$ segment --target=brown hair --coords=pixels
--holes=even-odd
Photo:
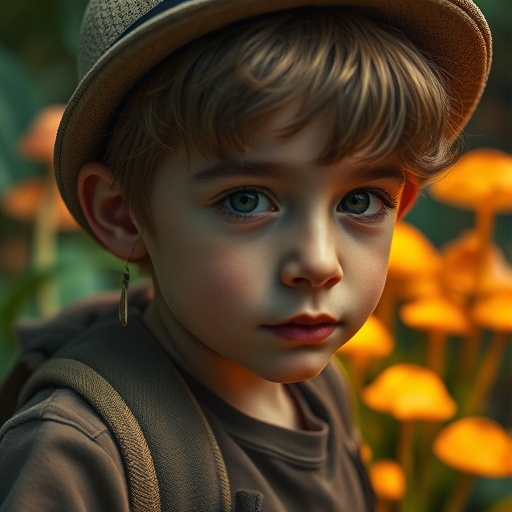
[[[143,226],[151,230],[149,203],[152,172],[164,156],[182,151],[220,157],[228,151],[243,153],[251,150],[251,136],[262,118],[293,101],[302,103],[297,115],[278,135],[285,137],[296,133],[324,113],[329,116],[326,145],[319,149],[318,162],[328,164],[361,150],[371,160],[393,155],[411,179],[421,186],[432,180],[456,159],[457,155],[445,134],[453,100],[448,97],[440,71],[414,44],[394,29],[352,9],[332,8],[304,8],[265,16],[239,23],[197,40],[171,55],[140,82],[121,107],[106,153],[105,163],[110,167],[133,211]]]

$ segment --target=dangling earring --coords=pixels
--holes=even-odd
[[[128,322],[128,291],[130,278],[130,274],[128,266],[133,255],[135,248],[135,244],[132,249],[131,253],[126,263],[125,270],[123,274],[121,293],[119,305],[119,319],[122,327],[126,327]]]

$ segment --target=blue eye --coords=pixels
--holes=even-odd
[[[253,213],[254,210],[256,210],[260,202],[259,193],[255,191],[240,191],[231,194],[227,199],[227,202],[232,210],[238,213],[245,214]]]
[[[388,210],[397,207],[394,201],[387,197],[380,197],[375,193],[365,190],[355,190],[345,195],[338,205],[337,210],[342,213],[365,220],[372,220],[377,218],[386,214]]]
[[[251,188],[244,188],[232,191],[220,201],[217,203],[216,208],[219,212],[230,217],[232,216],[239,220],[250,220],[266,213],[272,212],[277,210],[275,204],[270,200],[266,194],[258,190]]]
[[[340,205],[341,209],[345,212],[358,215],[365,213],[369,208],[371,204],[371,198],[369,192],[355,192],[347,195],[341,200]]]

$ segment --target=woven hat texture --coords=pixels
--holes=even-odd
[[[453,138],[460,133],[476,107],[487,81],[492,55],[491,35],[485,18],[472,0],[91,0],[85,12],[78,56],[80,81],[68,104],[60,125],[55,147],[55,169],[58,186],[68,207],[79,223],[93,236],[78,201],[77,186],[78,171],[85,162],[101,159],[106,136],[112,126],[112,119],[119,104],[141,77],[168,55],[188,42],[234,22],[261,14],[305,6],[348,6],[369,9],[400,29],[433,58],[448,78],[448,86],[461,105],[460,110],[453,112],[450,126]]]

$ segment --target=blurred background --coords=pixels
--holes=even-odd
[[[109,256],[79,231],[59,203],[51,177],[52,167],[51,147],[62,109],[76,85],[75,57],[77,48],[77,37],[86,0],[0,0],[0,382],[6,375],[18,355],[13,326],[20,318],[38,318],[50,315],[72,300],[106,290],[119,290],[124,264]],[[485,148],[498,149],[506,160],[512,152],[512,0],[477,0],[493,31],[494,57],[490,78],[479,108],[465,130],[464,152],[471,154]],[[436,199],[427,189],[405,220],[439,253],[478,224],[476,210]],[[422,353],[410,348],[410,337],[418,336],[418,346],[427,343],[399,314],[401,297],[390,308],[381,306],[379,318],[391,332],[396,344],[394,351],[387,359],[377,363],[360,380],[361,390],[385,368],[395,363],[406,361],[421,363]],[[485,403],[477,413],[490,418],[510,433],[512,426],[510,395],[512,358],[509,342],[500,354],[491,389],[485,396]],[[470,490],[462,510],[475,511],[512,511],[510,481],[501,475],[498,479],[480,478]],[[511,206],[498,209],[493,217],[491,239],[499,255],[506,283],[501,287],[508,290],[512,268],[512,219]],[[362,427],[368,438],[369,462],[377,456],[389,457],[400,443],[398,430],[382,414],[370,412],[371,407],[361,399],[360,421],[367,415],[376,414],[376,423],[394,433],[380,437]],[[412,505],[414,498],[392,500],[386,511],[395,507],[412,512],[423,510],[439,510],[450,490],[442,486],[431,505]],[[456,365],[464,346],[460,340],[447,356],[447,368]],[[493,342],[489,326],[479,326],[486,331],[480,350],[482,359]],[[354,365],[349,356],[340,354],[340,363],[354,379]],[[437,473],[454,489],[457,476],[438,468]],[[450,392],[461,385],[448,377],[444,379]],[[512,178],[510,159],[507,164],[509,189]],[[475,301],[473,297],[458,301],[465,306]],[[406,245],[401,256],[407,258],[408,249]],[[490,170],[483,168],[482,176]]]

